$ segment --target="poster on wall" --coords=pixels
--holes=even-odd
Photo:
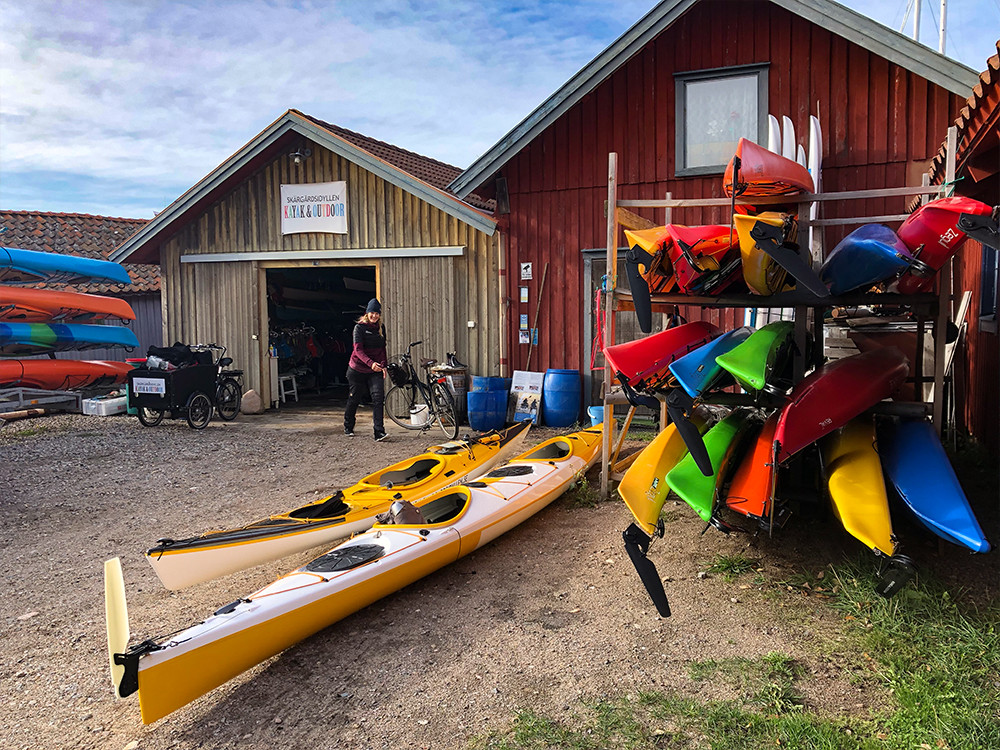
[[[281,229],[282,235],[311,232],[343,234],[347,234],[346,197],[346,181],[303,184],[281,184],[280,189],[280,201]]]
[[[508,407],[508,422],[531,420],[534,424],[538,424],[539,418],[539,409],[541,401],[544,373],[525,371],[514,371],[511,384],[511,396]]]

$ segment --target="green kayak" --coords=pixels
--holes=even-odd
[[[716,491],[719,478],[726,476],[726,468],[730,463],[734,450],[740,443],[739,438],[751,424],[750,409],[737,409],[711,428],[703,437],[715,472],[712,476],[705,476],[688,453],[666,476],[666,481],[671,490],[691,506],[707,524],[711,519],[715,503]]]
[[[794,323],[790,321],[776,321],[766,325],[756,331],[740,344],[716,358],[716,363],[731,374],[744,389],[752,393],[757,393],[768,388],[784,370],[793,346]]]

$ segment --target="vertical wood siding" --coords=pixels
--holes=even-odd
[[[267,346],[267,331],[260,330],[259,264],[249,261],[214,263],[180,263],[181,255],[379,248],[465,246],[462,256],[357,260],[288,261],[287,266],[307,264],[325,267],[358,264],[376,266],[391,350],[402,350],[409,341],[424,340],[418,354],[442,360],[446,351],[453,351],[477,373],[499,373],[499,240],[498,234],[491,237],[313,142],[312,156],[297,166],[284,154],[263,166],[182,229],[161,248],[166,340],[205,343],[216,341],[229,347],[236,364],[246,370],[246,386],[263,392],[262,369]],[[338,181],[347,181],[348,234],[342,235],[313,233],[281,236],[279,210],[280,184]]]
[[[722,197],[721,175],[675,179],[674,130],[675,99],[673,73],[769,62],[769,112],[792,118],[799,141],[807,145],[809,117],[817,108],[824,133],[823,183],[826,191],[916,185],[961,102],[959,98],[920,77],[785,10],[762,0],[702,0],[516,155],[504,168],[512,211],[502,224],[508,250],[508,295],[513,313],[535,314],[539,278],[546,262],[550,267],[539,315],[539,348],[532,356],[532,369],[585,366],[590,353],[583,352],[582,311],[592,290],[580,290],[581,250],[605,246],[606,224],[604,216],[608,155],[611,150],[618,154],[620,199],[658,199],[671,191],[676,198]],[[726,208],[676,209],[673,221],[685,224],[725,223],[730,219]],[[703,317],[725,326],[742,325],[741,312],[685,309],[686,317]],[[529,347],[517,343],[517,314],[512,314],[507,330],[513,368],[523,367]],[[533,262],[535,271],[527,306],[518,303],[518,262]],[[868,213],[903,212],[903,198],[865,206]],[[857,205],[824,206],[825,217],[854,215]],[[828,247],[850,228],[827,230]],[[663,212],[638,212],[662,225]]]

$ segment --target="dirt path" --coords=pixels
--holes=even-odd
[[[580,700],[666,687],[702,697],[717,689],[688,679],[687,667],[692,661],[781,652],[802,661],[809,676],[802,687],[808,704],[836,713],[858,711],[882,698],[852,681],[836,656],[840,622],[831,610],[813,599],[744,577],[735,583],[698,575],[720,553],[759,556],[771,582],[801,569],[807,551],[818,569],[843,555],[841,537],[803,522],[779,543],[706,532],[686,506],[669,507],[668,538],[657,543],[651,555],[668,583],[674,616],[657,618],[624,552],[620,534],[631,518],[620,501],[582,507],[567,496],[496,542],[286,651],[150,727],[141,726],[136,698],[115,701],[108,681],[101,566],[108,557],[122,557],[134,641],[185,626],[315,556],[307,554],[173,594],[162,588],[140,552],[160,536],[190,533],[260,517],[354,482],[363,474],[422,450],[435,438],[390,428],[391,442],[374,444],[362,422],[354,439],[342,435],[340,410],[315,406],[211,425],[199,433],[179,421],[143,429],[135,419],[61,416],[9,424],[0,431],[0,570],[8,591],[0,601],[0,691],[5,709],[0,721],[2,748],[132,748],[271,747],[457,748],[484,732],[506,728],[518,707],[556,714],[578,708]],[[537,441],[556,432],[539,429],[530,439]]]

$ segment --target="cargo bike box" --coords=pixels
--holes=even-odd
[[[217,368],[214,364],[192,364],[170,370],[146,368],[138,368],[128,372],[128,387],[129,403],[137,409],[139,420],[144,426],[156,426],[168,412],[171,419],[184,417],[191,428],[202,429],[210,422],[215,407]]]

